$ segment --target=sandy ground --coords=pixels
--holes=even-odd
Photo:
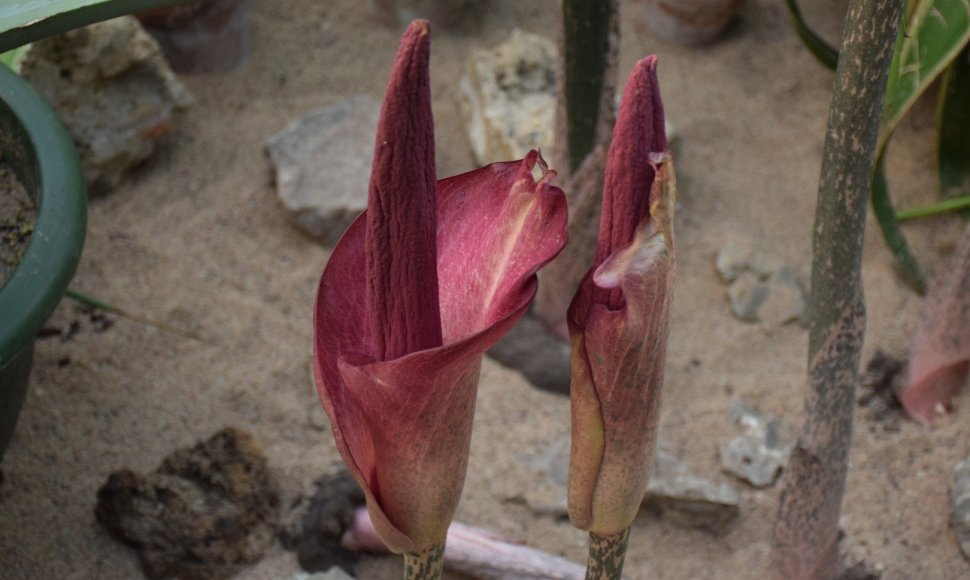
[[[250,430],[264,446],[281,483],[285,505],[339,459],[308,380],[312,297],[329,251],[293,228],[275,196],[263,141],[299,114],[361,92],[380,98],[399,34],[367,21],[362,2],[291,0],[254,3],[255,52],[250,63],[230,74],[184,78],[198,102],[178,119],[176,131],[159,153],[110,196],[92,200],[87,245],[73,287],[116,305],[202,335],[199,342],[118,317],[102,332],[69,300],[62,303],[49,325],[80,328],[69,341],[52,338],[38,341],[30,393],[2,468],[0,488],[0,579],[139,578],[141,573],[135,553],[110,537],[92,517],[96,491],[111,471],[124,467],[149,472],[175,447],[189,445],[230,424]],[[797,325],[768,329],[733,319],[713,259],[726,240],[741,234],[752,236],[807,277],[814,204],[832,75],[817,64],[792,33],[781,1],[749,0],[723,41],[705,48],[685,48],[660,41],[646,28],[637,2],[624,2],[621,77],[638,57],[656,51],[667,112],[679,131],[678,277],[673,312],[662,428],[662,439],[699,476],[734,483],[743,493],[741,516],[723,535],[679,528],[644,513],[634,524],[627,578],[751,578],[764,576],[779,487],[759,492],[720,473],[716,447],[734,434],[724,416],[735,397],[800,425],[805,373],[806,331]],[[962,395],[955,413],[931,430],[902,419],[897,432],[859,412],[841,525],[846,563],[863,563],[886,579],[970,577],[947,519],[953,466],[969,453],[967,395]],[[552,444],[568,437],[568,400],[533,390],[517,373],[485,360],[470,471],[458,518],[582,562],[586,536],[561,518],[535,515],[523,502],[509,500],[509,487],[539,485],[528,464]],[[516,26],[552,36],[554,1],[493,0],[493,10],[461,30],[436,30],[431,61],[440,177],[472,169],[473,161],[457,108],[457,78],[470,48],[498,44]],[[871,219],[863,265],[869,320],[863,363],[878,349],[904,357],[921,301],[902,283]],[[889,161],[890,183],[900,207],[930,202],[935,188],[933,107],[923,102],[897,132]],[[947,216],[905,226],[924,267],[932,273],[953,250],[962,225]],[[278,546],[239,579],[285,578],[297,570],[296,558]],[[829,38],[837,38],[842,0],[824,0],[805,8],[808,16]],[[374,565],[373,578],[385,575],[392,562]]]

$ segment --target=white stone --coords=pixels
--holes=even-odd
[[[276,187],[278,195],[293,221],[306,232],[329,245],[334,245],[348,226],[367,207],[368,187],[380,104],[370,96],[356,96],[340,102],[330,107],[313,110],[292,122],[268,140],[266,147],[276,171]]]
[[[20,63],[20,72],[56,111],[77,145],[88,184],[93,192],[105,192],[115,188],[129,169],[145,160],[153,153],[155,140],[171,130],[173,111],[191,103],[191,96],[171,70],[154,39],[148,35],[134,17],[123,17],[95,24],[34,43]]]
[[[479,164],[523,158],[530,149],[542,149],[548,153],[553,144],[553,128],[556,103],[556,81],[557,51],[554,43],[549,39],[515,29],[508,40],[491,50],[477,50],[472,53],[460,82],[461,104],[473,150]]]

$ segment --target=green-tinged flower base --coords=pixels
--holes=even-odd
[[[445,544],[443,542],[420,552],[404,553],[404,576],[405,580],[436,580],[442,577],[444,565],[444,550]]]
[[[620,580],[621,578],[630,535],[630,527],[620,533],[608,535],[601,535],[590,531],[590,541],[586,580]]]

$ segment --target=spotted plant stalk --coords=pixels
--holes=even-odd
[[[609,152],[603,189],[602,216],[594,265],[581,283],[567,315],[573,351],[571,396],[572,412],[572,441],[569,475],[569,515],[574,525],[591,533],[587,579],[620,579],[631,525],[643,500],[655,445],[668,330],[669,311],[674,271],[673,213],[676,193],[673,166],[667,149],[663,111],[656,74],[656,57],[650,56],[636,64],[625,88]]]
[[[773,532],[771,576],[779,580],[835,578],[838,561],[838,522],[846,483],[860,351],[864,336],[866,316],[862,287],[861,266],[867,201],[874,168],[881,110],[903,0],[852,0],[848,7],[825,139],[814,230],[810,317],[808,385],[805,401],[805,422],[786,469],[778,515]]]
[[[314,369],[320,395],[331,422],[336,445],[348,467],[364,491],[373,525],[391,551],[404,554],[406,578],[440,577],[444,541],[461,493],[467,464],[481,356],[524,314],[536,292],[536,271],[555,256],[565,243],[566,211],[564,193],[548,183],[554,175],[534,150],[521,161],[498,163],[448,179],[435,182],[433,127],[428,64],[430,47],[428,22],[415,20],[405,32],[393,68],[379,120],[367,210],[350,227],[335,248],[321,278],[314,313]]]

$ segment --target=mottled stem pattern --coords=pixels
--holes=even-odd
[[[443,542],[419,552],[410,552],[404,554],[404,580],[436,580],[441,578],[444,567],[444,557],[445,543]]]
[[[620,580],[621,578],[630,535],[630,528],[616,534],[602,535],[590,531],[590,542],[586,576],[586,580]]]
[[[805,423],[786,472],[778,515],[773,534],[772,576],[778,580],[832,578],[836,576],[838,523],[845,486],[859,358],[865,330],[865,309],[862,291],[861,268],[864,229],[883,97],[903,0],[852,0],[848,7],[825,141],[814,231],[812,283],[810,302],[809,382],[805,405]]]
[[[575,289],[593,262],[600,215],[601,195],[606,158],[615,119],[615,92],[619,43],[619,0],[561,0],[561,13],[559,36],[560,72],[557,77],[558,102],[554,121],[555,147],[552,166],[558,173],[569,203],[569,226],[567,247],[555,260],[540,272],[540,286],[536,300],[536,312],[546,325],[563,339],[568,340],[565,317]]]

